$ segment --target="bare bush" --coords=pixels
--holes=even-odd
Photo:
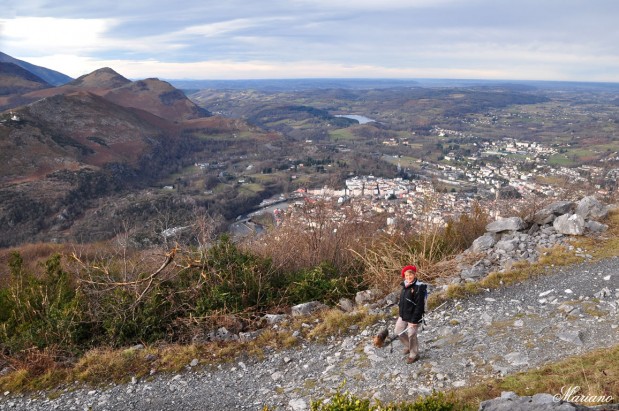
[[[244,244],[245,248],[261,256],[270,258],[273,262],[275,267],[288,271],[296,271],[301,269],[314,267],[326,262],[332,265],[342,273],[349,272],[358,260],[355,253],[364,250],[382,225],[378,219],[365,217],[351,207],[339,207],[330,202],[324,201],[306,202],[301,206],[288,211],[281,226],[273,228],[263,235],[247,239]]]
[[[355,253],[364,262],[364,282],[368,287],[380,289],[384,292],[389,292],[401,281],[400,272],[401,267],[408,264],[415,264],[417,268],[417,275],[423,282],[434,283],[441,279],[452,276],[456,272],[457,264],[455,256],[471,245],[475,238],[483,234],[489,218],[487,212],[477,204],[470,213],[461,215],[456,219],[447,222],[445,226],[427,221],[417,224],[424,229],[420,231],[401,231],[395,234],[384,234],[378,237],[361,253]]]

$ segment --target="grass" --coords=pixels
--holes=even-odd
[[[580,387],[580,395],[599,396],[612,396],[615,403],[619,400],[619,349],[619,345],[610,348],[597,350],[581,356],[570,357],[559,362],[545,365],[537,369],[519,373],[502,378],[488,380],[474,386],[455,390],[451,393],[456,401],[462,404],[475,405],[482,401],[500,396],[502,391],[512,391],[521,396],[528,396],[538,393],[560,394],[565,391],[567,387]],[[589,403],[585,405],[595,405]]]
[[[352,140],[356,140],[357,138],[351,131],[345,128],[341,129],[331,130],[328,131],[330,138],[334,141],[342,140],[347,141]]]
[[[379,317],[363,311],[348,314],[334,309],[320,315],[292,319],[289,323],[282,323],[279,330],[266,329],[261,332],[256,339],[248,342],[215,342],[187,345],[173,344],[141,349],[122,349],[98,348],[88,351],[72,367],[53,367],[42,373],[22,368],[0,377],[0,391],[21,392],[29,392],[37,390],[51,390],[77,382],[93,386],[98,386],[109,383],[127,383],[132,377],[141,378],[149,376],[152,370],[158,373],[176,373],[186,369],[193,359],[198,359],[200,366],[215,365],[231,361],[244,355],[260,359],[265,357],[265,349],[287,349],[299,344],[300,339],[292,334],[296,331],[314,341],[324,342],[331,336],[349,333],[349,328],[354,325],[362,329],[378,321]],[[316,327],[309,329],[304,327],[303,323],[317,323]]]
[[[345,333],[353,325],[358,326],[361,330],[377,322],[381,317],[377,315],[368,314],[367,310],[357,311],[350,313],[345,313],[337,309],[333,309],[328,311],[323,315],[320,323],[308,333],[308,338],[319,341],[325,341],[330,336]]]
[[[241,186],[240,191],[247,191],[254,194],[264,191],[264,187],[260,184],[254,183],[248,183],[250,184],[245,184]]]

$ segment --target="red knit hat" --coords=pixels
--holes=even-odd
[[[412,265],[408,265],[404,267],[403,267],[401,271],[401,277],[404,278],[405,276],[405,272],[411,270],[416,273],[417,269],[416,266]]]

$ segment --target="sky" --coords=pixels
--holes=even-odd
[[[352,78],[418,78],[619,82],[619,0],[182,0],[0,0],[0,51],[19,59],[61,72],[74,78],[108,66],[127,78],[195,79]]]

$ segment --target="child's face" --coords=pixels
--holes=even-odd
[[[416,278],[416,274],[415,272],[411,270],[407,270],[405,273],[405,280],[410,283],[411,282],[413,282]]]

